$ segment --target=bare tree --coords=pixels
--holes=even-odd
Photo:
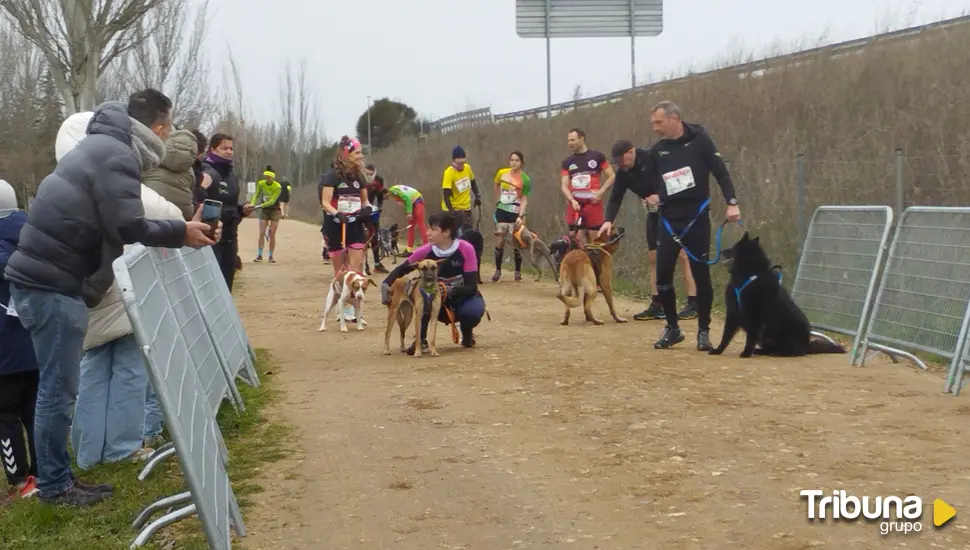
[[[163,0],[133,27],[132,32],[136,43],[129,54],[123,58],[121,72],[131,76],[127,80],[140,88],[153,87],[163,91],[173,100],[173,111],[176,123],[197,127],[208,121],[212,114],[213,102],[205,78],[209,71],[208,58],[204,49],[209,13],[209,0],[202,0],[194,9],[188,0]]]
[[[53,140],[60,122],[60,102],[56,91],[51,95],[51,81],[44,59],[39,50],[4,21],[0,20],[0,84],[0,177],[7,180],[14,185],[21,203],[26,205],[26,198],[32,195],[38,181],[53,166]]]
[[[136,46],[140,35],[134,32],[138,22],[163,0],[0,0],[0,8],[15,24],[21,34],[40,49],[52,71],[54,82],[63,97],[67,114],[93,109],[96,105],[98,76],[110,63]]]

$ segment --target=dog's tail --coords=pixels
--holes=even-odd
[[[829,354],[846,353],[846,349],[842,346],[840,344],[834,343],[822,338],[814,338],[809,341],[809,344],[807,350],[807,354]]]
[[[576,283],[568,284],[563,281],[560,284],[559,291],[557,294],[557,298],[570,308],[575,308],[581,306],[584,295],[582,291],[581,285]]]

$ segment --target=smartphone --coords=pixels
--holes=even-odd
[[[203,204],[202,213],[202,221],[210,225],[210,235],[214,233],[221,218],[222,206],[222,202],[214,200],[206,199]]]

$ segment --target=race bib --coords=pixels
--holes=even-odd
[[[572,188],[578,190],[589,190],[591,186],[591,176],[587,174],[579,174],[572,177],[571,184]]]
[[[500,196],[500,203],[507,205],[515,204],[518,200],[518,193],[514,190],[503,190]]]
[[[458,193],[463,193],[470,189],[470,178],[465,177],[455,182],[455,188]]]
[[[689,166],[663,174],[663,178],[668,196],[674,195],[695,187],[696,185],[691,168]]]
[[[361,200],[359,196],[343,196],[338,198],[337,208],[338,212],[342,213],[351,214],[359,212],[361,208]]]

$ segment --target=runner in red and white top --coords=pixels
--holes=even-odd
[[[570,230],[579,238],[581,230],[585,230],[584,242],[591,242],[596,232],[604,222],[603,198],[614,182],[615,174],[604,153],[586,147],[586,134],[581,128],[573,128],[568,133],[567,144],[572,154],[563,161],[561,168],[561,190],[567,199],[566,220]]]

